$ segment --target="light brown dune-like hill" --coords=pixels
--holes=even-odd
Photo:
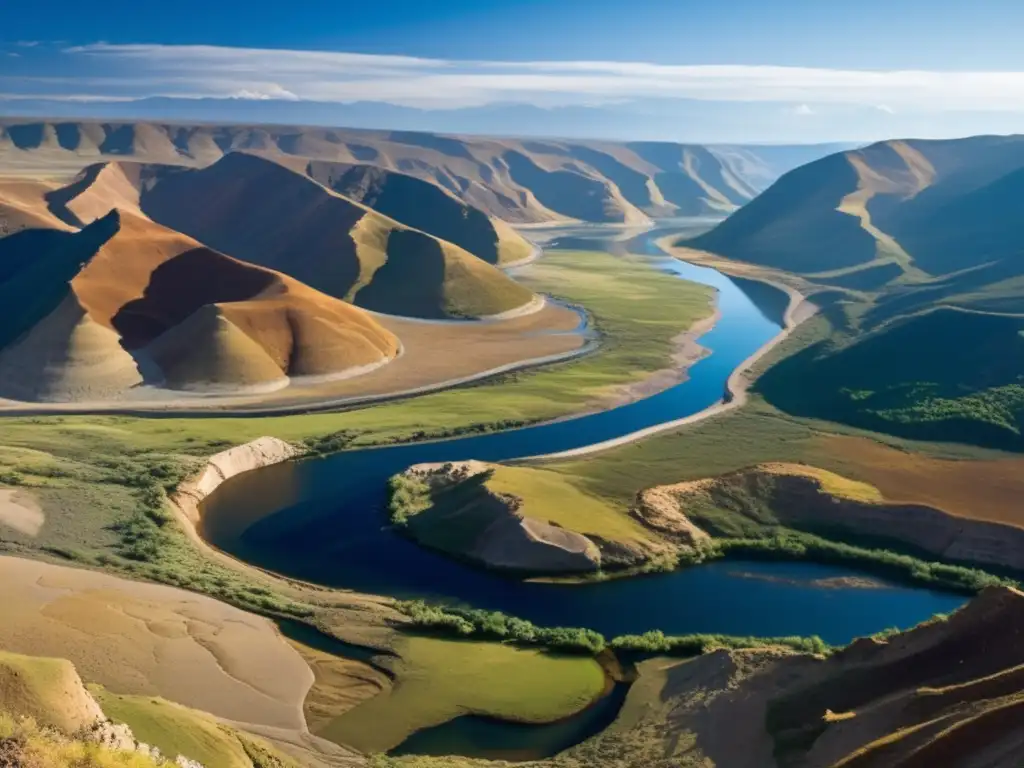
[[[46,202],[51,214],[71,226],[80,228],[104,216],[114,208],[139,216],[143,216],[140,206],[142,187],[146,178],[158,172],[160,167],[133,163],[112,162],[94,164],[87,167],[69,184],[46,194]]]
[[[117,332],[93,320],[82,307],[75,295],[70,294],[23,337],[9,347],[0,350],[0,395],[18,400],[60,402],[108,399],[142,383],[143,379],[132,356],[122,348]]]
[[[166,171],[141,194],[141,208],[148,217],[240,259],[283,272],[324,293],[365,308],[391,314],[432,318],[471,318],[497,315],[521,308],[533,302],[533,294],[492,265],[457,246],[400,223],[336,193],[309,178],[263,158],[243,153],[232,153],[206,169]]]
[[[0,179],[0,238],[26,229],[41,228],[70,229],[71,226],[52,213],[46,202],[46,196],[59,186],[52,182],[20,178],[16,179]]]
[[[617,142],[470,137],[401,131],[286,126],[196,125],[138,122],[51,121],[0,119],[0,171],[6,166],[42,173],[57,167],[74,171],[100,158],[204,167],[231,151],[252,152],[299,167],[306,161],[369,165],[416,177],[446,190],[463,202],[495,217],[513,223],[552,222],[580,219],[607,222],[640,221],[644,216],[721,215],[747,202],[787,171],[841,148],[834,146],[709,146],[663,142]]]
[[[186,236],[135,215],[116,210],[77,233],[25,232],[48,241],[38,257],[0,283],[0,298],[11,306],[13,328],[1,328],[10,337],[0,355],[0,365],[7,396],[23,399],[90,399],[109,396],[142,380],[182,388],[278,385],[288,376],[347,376],[383,363],[398,354],[398,340],[361,310],[325,295],[289,277],[221,254]],[[0,239],[0,264],[17,255],[19,237]]]

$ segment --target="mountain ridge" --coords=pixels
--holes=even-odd
[[[446,189],[465,203],[511,223],[537,223],[580,220],[624,223],[674,215],[720,215],[743,203],[787,170],[836,149],[831,145],[710,146],[667,142],[619,142],[594,140],[532,139],[451,135],[409,131],[288,126],[85,120],[33,120],[29,118],[0,118],[0,158],[27,171],[57,167],[76,171],[93,160],[118,158],[160,163],[207,166],[229,151],[245,150],[286,162],[290,159],[371,165],[414,176]],[[586,208],[572,202],[581,195],[601,201]],[[561,192],[572,191],[568,201]]]

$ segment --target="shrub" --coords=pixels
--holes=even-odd
[[[392,524],[403,526],[407,524],[410,517],[426,509],[430,504],[430,487],[424,482],[403,474],[391,476],[388,483],[388,511]]]

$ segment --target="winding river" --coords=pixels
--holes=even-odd
[[[964,597],[894,584],[870,589],[843,579],[860,574],[849,568],[801,563],[723,561],[670,573],[581,585],[523,583],[471,567],[422,548],[385,529],[384,508],[386,479],[414,463],[473,459],[501,461],[580,448],[694,414],[720,402],[730,372],[780,332],[788,299],[782,292],[764,284],[731,278],[717,271],[665,258],[653,241],[678,228],[651,230],[632,242],[606,241],[600,230],[573,232],[570,245],[649,254],[655,267],[716,288],[721,319],[699,342],[713,352],[691,368],[688,380],[646,399],[602,412],[504,432],[433,442],[360,450],[268,467],[229,480],[203,504],[203,534],[212,544],[252,564],[304,580],[376,594],[462,603],[515,615],[545,626],[585,626],[609,636],[660,629],[669,634],[704,632],[765,636],[816,634],[836,644],[892,626],[905,627],[960,606]],[[505,754],[494,745],[522,743],[521,726],[461,718],[413,737],[402,751],[450,751],[483,756]],[[559,725],[532,727],[533,737],[564,747],[589,734]],[[558,751],[541,746],[528,756]],[[473,733],[486,744],[480,748],[466,734]]]

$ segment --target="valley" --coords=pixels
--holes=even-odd
[[[482,766],[705,765],[909,765],[940,750],[974,749],[982,732],[1012,746],[1016,646],[986,638],[1017,633],[1024,463],[1019,453],[1020,324],[1012,233],[993,237],[967,261],[915,229],[947,216],[954,194],[997,197],[1017,144],[984,139],[960,147],[896,141],[784,168],[780,150],[496,139],[273,128],[4,122],[0,205],[17,228],[0,243],[0,368],[0,561],[13,609],[0,650],[69,660],[86,702],[145,742],[212,766]],[[750,749],[740,754],[722,722],[742,720]],[[19,704],[0,687],[2,709]]]

